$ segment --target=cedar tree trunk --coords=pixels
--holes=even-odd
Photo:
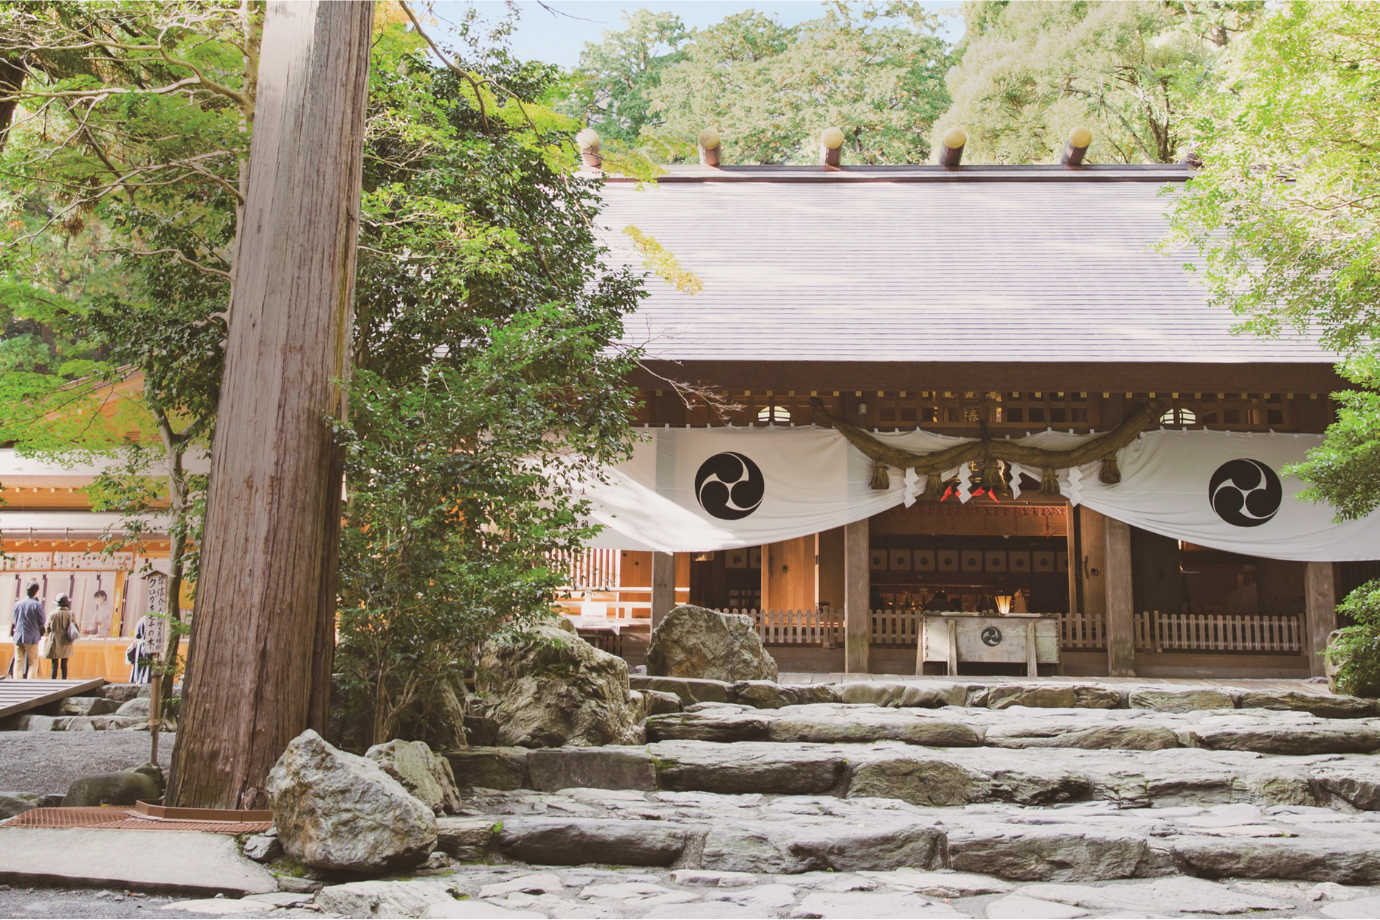
[[[373,2],[269,2],[267,4],[245,210],[236,259],[223,385],[214,444],[206,527],[184,697],[167,801],[181,807],[265,808],[265,777],[290,740],[309,727],[324,733],[329,700],[342,480],[330,423],[344,412],[345,395],[337,384],[347,377]]]

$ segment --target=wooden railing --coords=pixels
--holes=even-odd
[[[1061,649],[1106,649],[1105,633],[1105,620],[1101,614],[1072,613],[1059,613]]]
[[[842,647],[844,626],[841,611],[822,606],[816,609],[794,610],[777,610],[721,609],[720,612],[747,615],[753,618],[764,645],[810,646],[827,648]],[[871,645],[916,647],[919,615],[915,610],[869,610]]]
[[[619,585],[619,567],[621,556],[619,550],[590,548],[577,552],[556,552],[551,555],[551,566],[568,573],[563,589],[569,592],[596,591],[608,591]]]
[[[1147,651],[1231,651],[1296,653],[1302,650],[1303,623],[1301,617],[1294,615],[1236,615],[1193,613],[1164,613],[1149,611],[1135,615],[1136,649]]]
[[[918,632],[921,616],[918,611],[911,609],[902,610],[870,610],[870,640],[872,645],[915,647],[918,643]]]

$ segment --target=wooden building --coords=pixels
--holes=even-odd
[[[645,430],[810,426],[823,413],[875,434],[918,431],[969,439],[1021,437],[1047,431],[1089,434],[1113,429],[1134,410],[1157,400],[1156,426],[1175,431],[1321,433],[1333,418],[1334,358],[1305,335],[1265,339],[1232,333],[1235,317],[1207,305],[1206,290],[1184,266],[1194,254],[1160,249],[1175,192],[1192,174],[1178,166],[886,167],[690,167],[673,167],[654,187],[608,177],[603,218],[609,248],[634,268],[642,265],[625,227],[655,238],[703,287],[695,292],[650,279],[651,294],[627,324],[627,343],[646,349],[638,379]],[[676,601],[752,612],[784,670],[912,672],[917,614],[941,590],[955,608],[989,610],[999,597],[1059,618],[1065,673],[1158,676],[1305,676],[1321,673],[1320,648],[1336,624],[1335,599],[1377,572],[1380,540],[1335,559],[1268,558],[1213,548],[1140,528],[1028,485],[1019,497],[975,489],[969,499],[952,480],[916,500],[842,526],[757,546],[655,553],[613,528],[572,569],[570,610],[625,623],[618,648],[637,661],[637,617],[659,617]]]
[[[50,611],[59,593],[71,597],[73,614],[82,633],[69,667],[72,678],[103,677],[112,680],[126,680],[130,669],[124,654],[137,620],[151,610],[164,610],[170,541],[156,518],[149,520],[149,529],[118,552],[103,552],[121,529],[122,515],[91,511],[91,501],[85,490],[102,471],[102,464],[65,465],[19,455],[13,448],[0,448],[0,610],[8,621],[9,613],[31,580],[40,583],[39,597]],[[112,419],[118,417],[116,403],[140,393],[143,375],[135,373],[102,391],[101,411]],[[0,639],[0,669],[7,665],[11,651],[8,634]],[[191,597],[184,592],[180,602],[184,618],[191,613]],[[191,458],[189,469],[205,470],[205,459]],[[47,678],[47,664],[40,669]]]

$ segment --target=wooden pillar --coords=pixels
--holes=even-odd
[[[655,551],[652,555],[651,590],[651,613],[652,629],[656,628],[675,605],[676,565],[675,555]]]
[[[864,519],[844,527],[844,572],[845,672],[850,673],[865,673],[869,672],[870,616],[869,521]]]
[[[1306,652],[1311,676],[1325,675],[1325,662],[1323,654],[1326,649],[1328,635],[1337,628],[1335,586],[1333,564],[1326,562],[1308,562],[1305,570]]]
[[[1105,580],[1108,663],[1110,677],[1135,677],[1134,601],[1132,571],[1131,534],[1130,525],[1104,516],[1106,564]]]
[[[811,610],[815,603],[815,535],[762,546],[763,562],[762,567],[763,609],[784,610]]]

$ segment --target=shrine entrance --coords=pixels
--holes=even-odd
[[[872,609],[1066,613],[1071,609],[1067,504],[1061,501],[999,502],[985,497],[963,502],[918,502],[908,508],[900,506],[871,518],[869,531],[870,605]]]

